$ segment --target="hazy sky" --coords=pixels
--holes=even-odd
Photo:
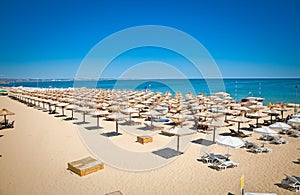
[[[27,1],[5,0],[0,2],[0,22],[1,26],[0,37],[0,78],[74,78],[81,62],[91,49],[101,40],[114,33],[127,28],[142,25],[161,25],[171,27],[187,33],[199,41],[209,52],[217,64],[223,77],[300,77],[300,0],[252,0],[246,1],[236,0],[211,0],[179,1],[173,0],[121,1],[108,0],[104,1],[60,1],[56,0],[52,1]],[[156,52],[149,48],[128,52],[114,61],[120,63],[107,71],[106,77],[118,77],[130,63],[141,63],[149,66],[148,61],[159,61],[172,64],[180,61],[177,55],[167,54],[171,52]],[[193,77],[193,69],[187,65],[185,75]],[[134,59],[137,55],[139,60]]]

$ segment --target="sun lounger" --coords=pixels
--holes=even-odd
[[[239,137],[243,138],[252,136],[252,134],[246,134],[242,131],[238,131],[238,132],[233,129],[229,129],[230,131],[230,135],[235,137]]]
[[[200,157],[200,160],[204,163],[212,163],[214,158],[215,158],[213,153],[208,153],[210,154],[206,153]]]
[[[158,124],[153,122],[152,126],[147,123],[145,123],[143,124],[147,127],[146,128],[153,130],[163,130],[164,128],[163,124]]]
[[[298,177],[291,176],[287,174],[285,174],[286,178],[282,180],[281,185],[282,183],[282,186],[290,190],[298,192],[300,191],[300,178]]]
[[[153,121],[158,122],[169,122],[171,120],[167,118],[163,118],[161,119],[153,119]]]
[[[49,111],[49,114],[56,114],[56,110],[51,110],[53,111]]]
[[[277,137],[274,137],[272,141],[269,143],[276,144],[287,144],[288,142],[288,141],[282,138],[275,136]]]
[[[271,125],[271,121],[267,120],[264,120],[264,121],[263,125],[267,126]]]
[[[268,153],[269,152],[273,152],[271,151],[273,150],[266,147],[256,145],[258,144],[253,143],[253,146],[247,151],[252,152],[258,154],[260,154],[264,152]]]
[[[11,121],[13,122],[9,122],[6,127],[7,128],[13,128],[14,126],[14,122],[16,121]]]
[[[293,130],[291,130],[289,135],[292,137],[296,137],[296,138],[300,137],[300,135],[299,131]]]
[[[245,141],[244,143],[244,147],[248,149],[252,147],[253,147],[253,143],[251,142]]]
[[[242,131],[239,131],[238,136],[239,137],[244,138],[252,136],[252,134],[246,134]]]
[[[127,125],[141,125],[142,123],[141,122],[137,122],[132,120],[125,120],[124,124]]]
[[[233,129],[229,129],[230,131],[230,135],[233,136],[238,136],[238,132]]]
[[[281,134],[282,134],[286,135],[290,133],[290,130],[286,129],[282,129],[278,132]]]
[[[227,169],[228,168],[232,167],[236,167],[240,164],[230,160],[224,160],[226,161],[218,159],[217,161],[215,158],[213,165],[212,163],[212,167],[217,169],[221,171],[223,171]]]
[[[252,124],[249,124],[249,130],[254,131],[252,130],[256,127]]]
[[[271,141],[275,138],[273,136],[269,135],[263,135],[258,139],[266,141]]]

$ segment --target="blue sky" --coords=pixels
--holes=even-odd
[[[159,1],[155,0],[137,1],[116,1],[112,0],[102,1],[61,1],[27,1],[5,0],[0,2],[0,22],[1,26],[0,37],[0,78],[74,78],[81,62],[90,50],[101,40],[114,33],[127,28],[142,25],[162,25],[172,27],[189,34],[200,42],[210,53],[216,62],[223,76],[232,78],[247,77],[300,77],[300,1],[294,0],[283,1],[273,0],[253,0],[249,1],[231,0],[215,0]],[[151,49],[138,51],[140,62],[153,59],[158,60],[168,58],[169,62],[176,61],[178,56],[174,55],[158,56]],[[118,77],[121,73],[116,70],[122,70],[122,59],[115,60],[121,62],[105,75],[108,77]],[[135,62],[136,53],[131,56],[130,52],[123,60],[130,64],[130,59]],[[186,76],[194,77],[192,68],[186,67]]]

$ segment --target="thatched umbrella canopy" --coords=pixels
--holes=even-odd
[[[14,115],[16,114],[10,111],[5,108],[3,108],[0,112],[0,116],[4,116],[4,121],[6,126],[7,122],[6,117],[8,115]]]

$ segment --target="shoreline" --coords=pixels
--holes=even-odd
[[[296,85],[300,86],[300,79],[292,79],[286,78],[282,79],[253,79],[255,78],[247,79],[223,79],[224,84],[221,83],[221,80],[218,80],[219,84],[212,80],[207,80],[207,82],[203,79],[178,80],[174,79],[156,80],[110,80],[88,81],[76,81],[76,87],[98,88],[105,89],[116,89],[139,90],[147,89],[155,92],[160,91],[164,93],[168,91],[174,94],[176,92],[186,93],[189,91],[196,94],[195,95],[201,93],[209,95],[215,92],[224,91],[230,94],[237,101],[241,101],[242,98],[253,96],[265,98],[265,104],[278,102],[291,103],[299,103],[295,94],[295,87]],[[57,88],[61,89],[66,88],[74,88],[74,81],[57,81],[41,82],[38,80],[35,82],[21,82],[8,85],[2,85],[2,87],[24,86],[25,87],[38,87],[46,89],[53,89]]]

